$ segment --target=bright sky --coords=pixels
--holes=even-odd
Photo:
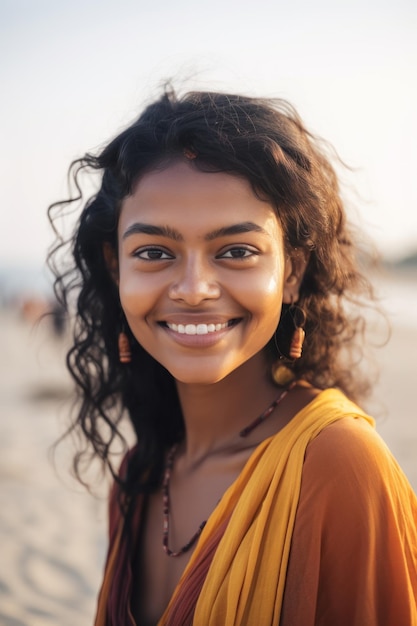
[[[343,159],[357,170],[346,178],[358,191],[359,216],[354,219],[375,239],[381,250],[392,257],[417,248],[417,7],[415,0],[251,0],[212,0],[205,2],[170,0],[0,0],[0,105],[1,161],[0,264],[19,263],[41,264],[52,237],[45,215],[48,203],[66,197],[66,171],[71,160],[99,147],[137,116],[143,103],[159,93],[159,84],[171,77],[179,87],[236,91],[254,95],[276,96],[288,98],[298,109],[310,129],[332,142]]]

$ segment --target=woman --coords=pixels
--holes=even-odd
[[[110,502],[110,546],[95,625],[199,625],[364,626],[417,624],[417,501],[406,479],[374,430],[374,422],[355,403],[367,389],[358,365],[364,320],[354,307],[373,293],[357,267],[356,254],[334,170],[324,148],[309,133],[288,103],[212,93],[191,93],[182,98],[167,92],[96,156],[87,155],[75,164],[75,179],[84,168],[101,172],[100,191],[86,203],[72,242],[75,269],[57,273],[56,291],[64,302],[72,289],[77,293],[76,335],[67,362],[81,394],[75,429],[79,427],[92,451],[110,466],[116,479]],[[110,462],[111,447],[124,411],[133,425],[138,444],[127,454],[117,477]]]

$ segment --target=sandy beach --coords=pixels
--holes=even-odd
[[[68,440],[58,447],[55,457],[55,469],[50,458],[50,448],[64,429],[68,413],[68,400],[71,396],[70,382],[64,366],[65,341],[53,337],[47,323],[34,327],[15,312],[7,311],[1,313],[0,333],[2,349],[0,360],[0,538],[1,542],[0,579],[0,626],[91,626],[106,548],[106,484],[102,485],[100,498],[91,496],[70,477],[68,469],[72,450]],[[367,407],[377,419],[377,428],[397,458],[413,486],[417,490],[417,423],[414,397],[415,368],[411,366],[410,347],[417,345],[417,325],[394,325],[391,341],[377,353],[381,374],[371,405]]]
[[[0,332],[2,348],[0,386],[1,410],[0,433],[0,537],[1,544],[0,589],[0,626],[80,626],[92,623],[96,594],[105,548],[106,519],[105,512],[105,498],[93,498],[71,478],[68,471],[71,447],[68,442],[57,449],[54,468],[51,457],[51,448],[64,429],[68,412],[69,379],[63,363],[65,342],[52,338],[48,323],[35,327],[10,312],[1,314]]]

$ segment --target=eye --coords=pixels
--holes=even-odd
[[[257,254],[256,250],[249,248],[241,246],[235,246],[237,247],[230,248],[220,254],[219,254],[217,258],[236,259],[243,259],[251,257]]]
[[[164,250],[160,248],[153,247],[149,247],[144,249],[144,248],[137,250],[133,253],[133,256],[148,261],[154,261],[172,259],[174,258],[173,255]]]

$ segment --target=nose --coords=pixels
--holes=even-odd
[[[169,297],[173,300],[182,301],[190,306],[197,306],[206,300],[217,299],[221,292],[214,269],[210,267],[210,263],[196,255],[192,255],[188,259],[184,259],[183,263],[179,264],[176,269],[177,273],[174,278],[169,288]]]

